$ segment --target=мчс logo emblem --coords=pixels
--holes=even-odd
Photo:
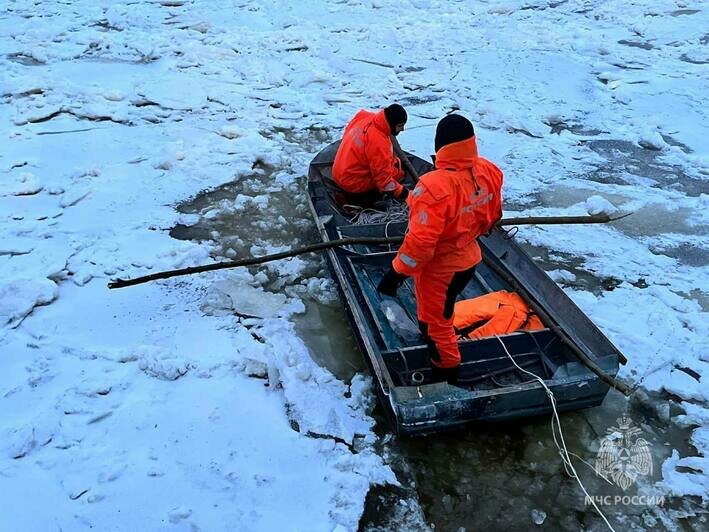
[[[639,427],[634,426],[632,420],[628,416],[624,415],[617,419],[618,426],[607,429],[607,435],[602,438],[596,461],[595,469],[598,475],[611,478],[616,485],[625,490],[635,482],[639,476],[652,475],[653,465],[648,441],[639,436],[642,432]]]

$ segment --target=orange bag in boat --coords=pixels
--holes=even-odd
[[[454,328],[469,338],[482,338],[502,334],[506,334],[521,330],[538,330],[546,328],[540,320],[517,293],[504,291],[496,291],[475,298],[457,302],[454,308]]]

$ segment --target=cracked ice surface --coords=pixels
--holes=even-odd
[[[174,205],[228,182],[253,183],[250,193],[202,214],[211,220],[226,212],[244,219],[244,234],[233,235],[233,249],[260,252],[302,244],[310,231],[299,181],[316,146],[299,141],[320,130],[333,140],[356,110],[398,100],[408,107],[411,123],[401,138],[405,148],[424,156],[430,152],[436,120],[456,108],[474,120],[482,152],[505,169],[507,204],[542,214],[578,214],[612,205],[638,213],[613,227],[524,228],[521,238],[572,259],[551,264],[555,278],[631,359],[623,375],[644,387],[678,396],[684,412],[675,422],[694,428],[692,441],[701,456],[674,456],[662,466],[667,492],[707,497],[707,394],[706,265],[707,133],[706,6],[699,2],[636,2],[573,0],[566,2],[448,2],[409,0],[398,2],[249,2],[242,5],[208,1],[72,2],[14,0],[0,7],[0,132],[0,370],[0,516],[33,529],[156,529],[170,525],[207,530],[284,528],[320,530],[356,529],[369,485],[396,481],[372,448],[369,387],[361,376],[349,388],[312,362],[289,317],[303,309],[298,294],[320,297],[321,278],[303,279],[308,266],[301,261],[283,262],[261,271],[217,273],[107,292],[106,280],[199,264],[221,257],[213,238],[187,242],[170,239],[167,230],[198,215],[177,213]],[[253,312],[253,292],[239,302],[223,284],[292,288],[284,300],[264,295],[268,308]],[[580,283],[588,273],[620,282],[614,291],[593,294]],[[279,212],[278,193],[296,197],[295,212]],[[277,169],[268,185],[253,177],[261,166]],[[266,229],[281,235],[266,240]]]
[[[167,525],[207,530],[356,529],[371,484],[397,483],[394,475],[373,450],[371,384],[361,375],[348,386],[314,363],[288,317],[304,308],[299,299],[263,292],[264,273],[256,277],[244,271],[181,279],[125,291],[107,292],[106,280],[210,262],[216,251],[210,243],[172,240],[166,230],[185,219],[173,206],[203,190],[250,175],[256,161],[286,169],[276,178],[281,187],[293,186],[310,157],[281,138],[267,139],[267,130],[299,124],[296,119],[316,111],[317,104],[286,87],[298,78],[303,87],[313,81],[298,62],[284,62],[285,50],[263,63],[264,35],[273,51],[295,40],[296,30],[284,28],[293,15],[271,16],[269,4],[239,13],[206,3],[179,2],[99,3],[86,1],[72,4],[15,2],[2,7],[0,46],[3,148],[0,152],[0,353],[0,481],[2,522],[28,529],[159,529]],[[302,277],[302,264],[294,260],[271,272],[291,280]],[[270,186],[250,203],[267,210]],[[235,319],[233,311],[253,317]],[[220,299],[213,294],[227,286]]]

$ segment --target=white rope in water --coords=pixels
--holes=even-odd
[[[551,422],[552,435],[566,472],[570,477],[575,479],[585,495],[588,502],[590,500],[594,508],[606,524],[609,530],[615,532],[615,530],[586,489],[580,479],[571,461],[571,455],[578,456],[569,452],[566,446],[556,405],[556,400],[552,392],[540,377],[518,365],[508,350],[500,336],[495,335],[502,345],[505,352],[517,369],[529,375],[541,384],[550,400],[553,412]]]

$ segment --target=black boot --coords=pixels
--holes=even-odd
[[[459,370],[460,366],[456,366],[451,368],[440,368],[432,364],[431,366],[432,370],[432,382],[447,382],[452,385],[457,384],[459,374]]]

